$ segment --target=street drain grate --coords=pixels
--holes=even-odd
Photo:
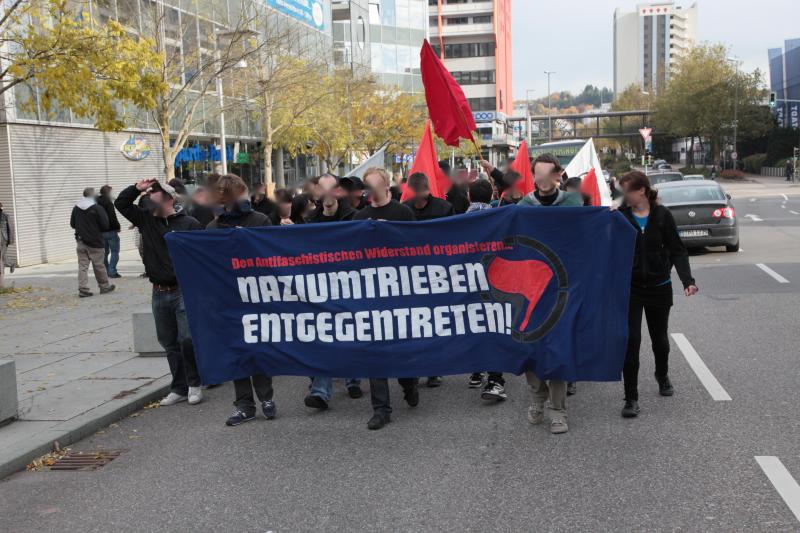
[[[63,456],[50,466],[50,471],[89,471],[98,469],[106,465],[116,458],[120,456],[123,450],[99,450],[91,452],[84,452],[72,451]]]

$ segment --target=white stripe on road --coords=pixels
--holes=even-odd
[[[788,280],[779,274],[769,267],[762,263],[759,263],[755,265],[774,279],[780,283],[785,284],[790,282]]]
[[[800,486],[785,467],[777,456],[754,456],[762,470],[793,514],[798,521],[800,521]]]
[[[787,207],[785,206],[787,205],[783,204],[782,203],[781,208],[785,208],[784,209]]]
[[[783,196],[784,201],[788,201],[789,198],[788,197],[786,194],[781,194],[782,198]]]
[[[745,218],[749,218],[754,222],[761,222],[764,220],[757,215],[751,214],[747,214],[746,213]]]
[[[800,215],[800,212],[794,211],[795,210],[790,210],[789,212],[795,215]]]
[[[731,398],[700,357],[684,334],[680,333],[673,333],[671,336],[683,354],[686,360],[701,382],[715,401],[731,401]]]

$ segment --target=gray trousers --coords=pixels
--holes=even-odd
[[[527,371],[525,374],[530,388],[533,403],[540,406],[547,404],[547,416],[552,419],[554,415],[566,416],[566,402],[567,382],[563,380],[541,380],[532,372]]]
[[[104,264],[105,254],[104,248],[92,248],[87,246],[82,242],[77,242],[78,267],[78,282],[79,290],[89,291],[89,287],[88,268],[91,263],[96,280],[100,288],[107,288],[110,284],[106,269]]]

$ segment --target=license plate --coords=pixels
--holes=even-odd
[[[680,237],[705,237],[709,236],[709,231],[704,229],[700,229],[696,230],[683,230],[679,231]]]

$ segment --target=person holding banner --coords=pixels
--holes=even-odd
[[[272,225],[268,216],[253,209],[249,195],[248,187],[240,177],[232,174],[225,174],[218,179],[212,192],[215,203],[225,209],[206,228],[210,230],[239,227],[260,227]],[[261,374],[257,374],[252,376],[234,380],[235,404],[236,410],[226,421],[226,426],[236,426],[255,419],[256,407],[253,392],[254,388],[259,401],[265,418],[269,420],[276,418],[276,407],[273,398],[272,377]]]
[[[674,266],[683,285],[685,296],[689,297],[697,293],[698,289],[692,275],[687,251],[681,240],[673,217],[669,209],[657,203],[657,191],[652,188],[649,178],[643,172],[633,171],[622,176],[620,184],[624,193],[625,205],[620,211],[637,231],[636,250],[633,263],[628,325],[628,340],[623,372],[625,402],[621,413],[622,417],[631,418],[638,416],[640,409],[638,403],[638,378],[642,320],[643,311],[646,318],[655,360],[655,375],[661,396],[673,396],[674,389],[668,376],[668,359],[670,348],[668,333],[669,310],[673,304],[673,292],[671,280],[671,271]]]
[[[390,176],[383,168],[373,167],[365,171],[364,178],[365,185],[370,193],[371,204],[354,215],[354,220],[414,221],[414,213],[410,208],[392,199],[390,193]],[[367,425],[369,430],[376,430],[380,429],[390,422],[391,409],[388,379],[384,378],[370,378],[370,389],[371,401],[374,413]],[[404,392],[404,398],[410,407],[415,407],[419,404],[418,378],[399,378],[398,381]]]

